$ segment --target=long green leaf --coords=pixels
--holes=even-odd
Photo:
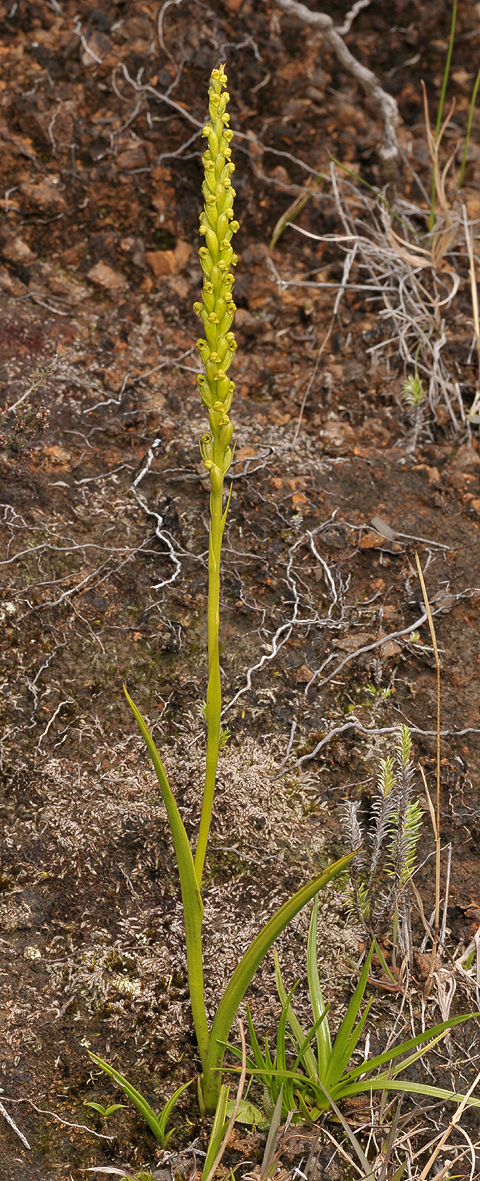
[[[447,1021],[440,1023],[433,1027],[365,1062],[354,1068],[344,1076],[344,1081],[352,1082],[360,1076],[390,1062],[401,1055],[407,1054],[418,1046],[424,1047],[429,1040],[445,1033],[456,1025],[462,1023],[470,1017],[478,1016],[478,1013],[472,1013],[451,1018]],[[423,1047],[422,1053],[426,1052]]]
[[[266,1064],[262,1054],[260,1048],[254,1027],[250,1007],[247,1002],[247,1018],[250,1040],[256,1065],[261,1067]],[[242,1057],[240,1050],[239,1053],[239,1057]]]
[[[283,1006],[278,1028],[277,1037],[276,1064],[282,1069],[286,1069],[286,1028],[288,1013],[290,1007],[291,999],[297,987],[299,982],[297,981],[289,993]]]
[[[331,1093],[337,1103],[346,1098],[372,1091],[390,1091],[424,1095],[430,1097],[442,1099],[454,1102],[461,1102],[466,1096],[427,1084],[413,1082],[405,1078],[397,1079],[382,1073],[371,1079],[363,1079],[351,1084],[340,1083]],[[307,1080],[303,1075],[286,1070],[277,1072],[278,1081],[289,1079],[301,1089],[313,1091],[318,1097],[317,1103],[320,1110],[325,1110],[328,1105],[325,1101],[325,1089],[319,1080]],[[480,1099],[469,1097],[468,1104],[480,1108]],[[257,1070],[253,1070],[248,1072],[257,1077],[261,1072]],[[238,1074],[239,1068],[227,1068],[227,1070],[233,1070]]]
[[[389,1079],[382,1076],[356,1084],[354,1087],[349,1087],[342,1093],[341,1098],[348,1097],[367,1091],[378,1090],[401,1092],[408,1094],[417,1094],[459,1103],[465,1099],[465,1095],[426,1084],[412,1082],[404,1079]],[[480,1098],[476,1099],[471,1096],[467,1101],[467,1106],[480,1107]]]
[[[219,1094],[211,1133],[208,1145],[202,1173],[202,1181],[205,1181],[209,1174],[228,1126],[228,1120],[226,1116],[229,1092],[229,1087],[222,1085]]]
[[[317,936],[318,902],[318,894],[314,901],[310,922],[307,946],[307,974],[310,999],[315,1023],[318,1023],[316,1035],[318,1064],[318,1074],[321,1079],[325,1079],[332,1055],[332,1046],[328,1019],[321,1021],[322,1014],[325,1014],[326,1008],[320,984],[318,969]]]
[[[450,72],[451,61],[455,36],[458,0],[453,0],[450,34],[447,55],[443,77],[436,123],[435,130],[435,141],[438,140],[442,122],[443,110],[448,80]],[[432,172],[430,205],[429,224],[429,230],[432,231],[434,227],[435,215],[435,199],[436,191],[435,172]]]
[[[354,993],[335,1039],[328,1069],[323,1080],[325,1086],[332,1088],[340,1080],[351,1057],[352,1049],[352,1032],[365,992],[373,951],[373,944],[369,952],[362,972]],[[366,1019],[366,1014],[364,1014],[360,1029],[356,1036],[357,1042]]]
[[[297,1050],[306,1045],[303,1056],[303,1064],[308,1075],[315,1077],[318,1073],[318,1066],[313,1052],[310,1048],[310,1039],[303,1029],[298,1020],[292,1006],[290,1004],[288,1014],[288,1020],[297,1045]],[[281,973],[277,952],[275,948],[274,952],[276,983],[279,997],[283,1007],[287,1001],[287,996]]]
[[[299,1047],[296,1059],[293,1065],[293,1069],[297,1069],[300,1064],[305,1062],[305,1052],[316,1033],[319,1026],[323,1021],[327,1019],[328,1013],[330,1006],[328,1005],[321,1015],[316,1023],[312,1026],[305,1039],[304,1043]]]
[[[291,990],[283,1007],[278,1029],[277,1038],[276,1067],[282,1069],[286,1069],[286,1027],[288,1012],[293,994],[298,984],[298,980]],[[293,1091],[291,1083],[287,1082],[284,1089],[284,1107],[287,1112],[296,1107],[293,1098]]]
[[[271,1176],[275,1172],[277,1161],[275,1158],[275,1150],[277,1141],[277,1137],[281,1121],[283,1096],[283,1087],[281,1087],[271,1120],[270,1127],[266,1143],[260,1171],[260,1177],[267,1178]]]
[[[147,1123],[160,1145],[163,1147],[164,1134],[161,1128],[159,1120],[145,1098],[132,1086],[124,1076],[109,1064],[93,1053],[88,1051],[90,1058],[108,1075],[113,1078],[131,1100]]]
[[[373,998],[369,998],[366,1006],[357,1024],[354,1028],[348,1040],[345,1050],[345,1063],[344,1070],[346,1067],[351,1060],[354,1052],[358,1044],[368,1017],[373,1000]]]
[[[457,183],[457,191],[461,188],[467,161],[473,117],[478,89],[480,84],[480,70],[479,68],[475,81],[470,102],[464,148],[459,175]]]
[[[322,1084],[320,1084],[322,1090],[329,1104],[336,1115],[353,1147],[364,1170],[364,1176],[363,1181],[367,1181],[367,1178],[371,1177],[373,1173],[373,1167],[366,1157],[361,1146],[348,1122],[344,1117],[333,1098]]]
[[[203,905],[197,881],[192,853],[185,828],[154,741],[142,716],[130,697],[124,685],[125,695],[135,717],[145,741],[155,769],[169,821],[173,839],[180,879],[184,918],[190,998],[195,1029],[203,1068],[204,1067],[208,1049],[209,1035],[205,1009],[203,977],[201,934],[203,915]]]
[[[179,1097],[192,1083],[193,1079],[191,1079],[178,1088],[165,1105],[161,1112],[158,1113],[159,1126],[162,1134],[165,1138],[166,1126],[171,1113]],[[170,1138],[171,1133],[169,1133],[167,1138]]]
[[[277,911],[252,943],[235,970],[226,988],[217,1010],[211,1030],[209,1048],[204,1073],[204,1092],[206,1104],[210,1106],[217,1090],[214,1073],[221,1071],[224,1054],[224,1047],[223,1043],[227,1042],[232,1023],[241,1001],[258,967],[274,942],[301,909],[311,900],[313,896],[346,867],[355,854],[351,853],[343,857],[331,865],[321,874],[303,887]]]

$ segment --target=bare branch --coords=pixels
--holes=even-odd
[[[332,18],[325,13],[313,12],[297,0],[276,0],[277,5],[288,15],[297,17],[300,21],[317,29],[335,53],[340,63],[360,84],[364,91],[378,106],[383,123],[383,135],[379,153],[385,178],[392,180],[396,172],[399,155],[399,149],[397,140],[398,110],[396,100],[383,89],[372,71],[357,61],[345,44],[338,31],[334,26]]]

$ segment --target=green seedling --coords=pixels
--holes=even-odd
[[[166,1130],[166,1126],[174,1106],[181,1095],[191,1084],[192,1079],[178,1088],[167,1102],[161,1112],[156,1114],[146,1100],[121,1073],[95,1054],[89,1051],[89,1055],[93,1062],[114,1080],[132,1102],[145,1120],[162,1148],[166,1148],[173,1134],[174,1129]],[[120,1104],[104,1110],[91,1101],[88,1105],[106,1115],[124,1105]]]
[[[93,1101],[86,1101],[85,1106],[90,1108],[100,1114],[103,1118],[107,1118],[116,1111],[125,1107],[125,1104],[115,1104],[105,1107],[98,1103]]]
[[[391,696],[392,692],[392,687],[387,687],[375,686],[372,682],[366,686],[367,691],[377,700],[387,700]]]
[[[220,751],[224,750],[227,745],[229,741],[231,736],[231,730],[227,727],[221,727],[220,731],[219,746]]]
[[[369,1094],[373,1091],[400,1092],[460,1103],[464,1100],[464,1096],[445,1089],[409,1080],[403,1073],[442,1040],[450,1029],[466,1020],[465,1014],[445,1021],[382,1053],[353,1065],[371,1006],[371,998],[361,1013],[366,991],[375,943],[371,946],[354,993],[337,1034],[333,1037],[328,1018],[328,1009],[320,987],[317,958],[317,930],[318,896],[312,909],[307,946],[307,974],[309,995],[314,1021],[306,1033],[297,1018],[292,1005],[292,998],[296,985],[287,996],[276,953],[275,962],[277,988],[282,1007],[274,1058],[266,1038],[263,1052],[260,1047],[248,1005],[248,1022],[252,1056],[247,1058],[247,1072],[263,1083],[271,1112],[282,1094],[282,1115],[284,1119],[291,1113],[292,1122],[300,1122],[304,1119],[315,1122],[324,1112],[337,1110],[335,1105],[362,1093]],[[480,1099],[469,1098],[468,1103],[480,1108]],[[237,1047],[229,1046],[236,1058],[241,1056]]]
[[[230,497],[223,503],[224,481],[233,459],[232,438],[234,428],[229,415],[235,386],[227,375],[236,347],[232,326],[235,309],[232,292],[234,276],[230,268],[238,262],[230,241],[239,227],[233,216],[234,190],[230,179],[233,169],[230,144],[233,134],[228,125],[226,77],[222,66],[212,72],[209,93],[209,120],[203,130],[209,144],[202,158],[206,175],[203,183],[204,209],[200,216],[200,232],[205,241],[198,253],[204,276],[202,300],[193,307],[202,320],[205,336],[196,342],[205,370],[197,379],[200,397],[208,413],[209,429],[200,439],[200,452],[210,480],[210,511],[208,577],[208,682],[206,704],[207,738],[206,767],[200,824],[196,848],[192,849],[157,748],[143,718],[125,688],[125,695],[140,728],[155,769],[171,829],[182,895],[190,1002],[202,1069],[200,1100],[208,1112],[215,1113],[222,1091],[221,1074],[225,1048],[236,1013],[250,982],[269,949],[294,917],[349,861],[351,854],[338,860],[302,888],[276,912],[245,953],[228,982],[211,1025],[207,1019],[204,992],[202,940],[203,908],[201,887],[210,828],[221,732],[221,693],[219,651],[219,607],[221,546]],[[130,1087],[129,1095],[156,1134],[158,1119],[141,1095]],[[94,1060],[126,1089],[126,1080],[94,1055]]]
[[[425,399],[425,393],[422,382],[417,373],[407,378],[402,384],[402,400],[410,407],[416,410]]]

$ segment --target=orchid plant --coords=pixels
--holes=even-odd
[[[205,335],[196,342],[205,370],[197,379],[201,399],[208,412],[210,429],[200,439],[200,452],[210,479],[210,511],[208,576],[208,683],[206,704],[207,736],[206,768],[200,824],[195,851],[193,852],[157,748],[145,721],[125,689],[126,697],[143,735],[157,775],[172,834],[182,893],[190,1001],[202,1068],[199,1095],[202,1107],[214,1113],[222,1093],[222,1067],[226,1044],[237,1010],[255,973],[271,946],[297,913],[350,861],[351,854],[338,860],[302,888],[277,911],[254,940],[233,973],[220,1000],[213,1022],[209,1028],[205,1006],[202,943],[203,906],[202,880],[211,823],[220,740],[221,694],[219,654],[219,610],[221,546],[230,497],[224,507],[224,481],[233,459],[232,438],[234,427],[229,417],[235,385],[227,376],[236,348],[232,325],[235,309],[232,292],[234,277],[231,269],[238,262],[230,240],[239,227],[233,213],[234,189],[230,178],[234,170],[230,145],[234,133],[229,128],[227,81],[223,66],[212,71],[209,92],[209,118],[202,132],[209,142],[203,158],[205,176],[203,184],[204,208],[200,216],[200,233],[205,240],[198,253],[204,276],[202,299],[193,306],[202,321]],[[146,1119],[146,1100],[128,1083],[129,1096]],[[112,1075],[112,1068],[92,1054],[95,1063]],[[117,1081],[126,1090],[124,1077],[116,1073]]]

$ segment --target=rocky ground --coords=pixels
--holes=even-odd
[[[0,1181],[79,1181],[87,1168],[161,1166],[163,1157],[139,1118],[126,1107],[106,1122],[84,1103],[118,1101],[120,1093],[90,1065],[88,1047],[117,1064],[159,1105],[196,1071],[196,1051],[189,1013],[179,897],[172,850],[156,782],[122,694],[122,680],[151,723],[191,836],[198,826],[204,737],[208,491],[197,445],[206,422],[196,394],[198,323],[191,308],[202,283],[197,259],[203,125],[209,70],[225,59],[231,96],[238,250],[234,421],[237,441],[222,583],[222,663],[227,742],[221,761],[206,885],[206,957],[209,1006],[260,923],[317,868],[345,849],[339,809],[345,797],[369,799],[378,753],[385,753],[398,720],[411,724],[417,758],[434,788],[436,671],[414,556],[420,555],[435,621],[442,668],[442,843],[453,845],[449,921],[452,944],[467,943],[479,926],[480,451],[478,424],[465,421],[478,388],[469,266],[461,219],[437,278],[458,287],[430,331],[443,356],[427,402],[417,416],[402,402],[402,383],[412,371],[401,357],[378,272],[366,274],[359,253],[346,273],[336,183],[349,216],[366,225],[371,191],[330,162],[333,157],[372,186],[382,186],[379,112],[313,31],[266,0],[180,0],[161,6],[112,1],[95,10],[65,1],[2,3],[0,290],[1,515],[2,771],[0,1100],[17,1129],[0,1113]],[[416,201],[424,220],[430,172],[420,84],[423,78],[435,118],[450,28],[449,4],[375,1],[357,16],[345,42],[398,101],[403,165],[388,200]],[[350,967],[359,945],[340,887],[322,900],[320,942],[322,985],[337,1015],[350,995]],[[480,6],[461,0],[448,97],[457,101],[444,140],[459,164],[478,55]],[[480,211],[480,120],[475,112],[464,186],[451,208],[464,205],[476,246]],[[325,1176],[332,1150],[306,1130],[283,1148],[284,1167],[309,1160],[309,1181]],[[257,975],[250,997],[260,1030],[273,1030],[279,1014],[271,959]],[[478,1044],[472,1035],[456,1035],[446,1086],[473,1081]],[[176,1151],[207,1142],[189,1090],[176,1109]],[[304,979],[305,916],[279,947],[287,980]],[[271,250],[271,232],[312,175],[322,177],[296,222],[311,238],[286,227]],[[433,842],[425,822],[418,885],[427,914],[434,898]],[[236,1131],[229,1163],[258,1160],[263,1136]],[[372,1013],[378,1026],[395,1020],[399,1001],[377,990]],[[197,1166],[189,1153],[171,1166],[185,1177]],[[421,979],[411,992],[413,1018],[421,1021]],[[432,991],[427,1020],[439,1020],[438,996]],[[341,24],[348,6],[335,2],[328,11]]]

